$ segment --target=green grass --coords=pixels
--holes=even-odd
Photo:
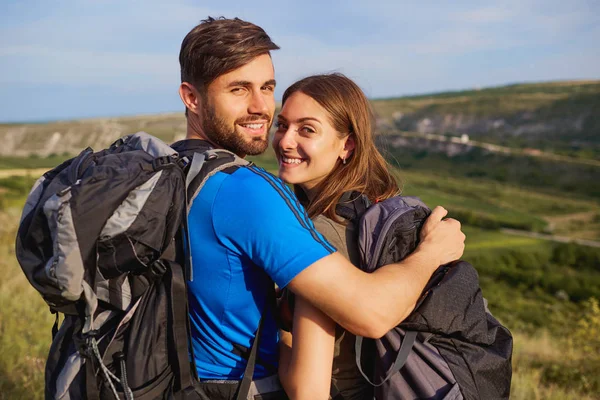
[[[467,237],[464,259],[474,264],[478,271],[484,296],[488,299],[490,311],[515,333],[514,374],[511,399],[598,399],[598,384],[599,352],[586,350],[574,340],[597,328],[581,325],[580,321],[600,321],[600,317],[586,308],[586,299],[600,296],[600,252],[571,245],[558,245],[547,241],[505,234],[497,230],[484,229],[466,224],[463,229]],[[0,180],[0,196],[3,206],[0,212],[0,329],[0,399],[38,399],[43,397],[43,368],[50,342],[53,318],[44,302],[26,280],[14,257],[14,240],[20,209],[34,177],[12,177]],[[591,211],[591,224],[599,223],[594,218],[594,201],[574,199],[566,195],[536,192],[515,186],[482,179],[469,179],[448,174],[440,176],[426,171],[407,170],[400,173],[405,184],[405,194],[418,195],[431,205],[441,204],[448,207],[452,215],[466,210],[501,222],[528,221],[534,225],[545,218],[544,212],[567,216],[574,212]],[[264,155],[251,158],[255,163],[276,174],[277,165],[271,151]]]
[[[276,175],[279,168],[274,152],[270,146],[266,152],[260,155],[256,156],[251,156],[246,159],[251,161],[257,165],[265,169],[275,175]]]
[[[72,157],[71,155],[65,154],[63,155],[51,155],[47,157],[39,157],[35,156],[31,157],[5,157],[7,156],[0,157],[0,170],[13,169],[25,169],[46,168],[50,169],[58,165],[64,161]]]
[[[6,178],[0,178],[0,210],[3,210],[13,208],[21,208],[23,203],[24,198],[29,192],[34,183],[37,179],[37,177],[27,176],[11,176]]]
[[[26,280],[15,259],[14,250],[14,241],[20,208],[12,208],[0,213],[0,305],[0,374],[0,399],[43,399],[44,366],[51,339],[51,330],[53,318],[41,297]]]
[[[529,250],[537,248],[548,248],[548,242],[538,239],[508,235],[495,230],[487,230],[469,226],[463,226],[462,229],[467,238],[466,243],[466,257],[468,258],[469,255],[496,249],[524,249]]]

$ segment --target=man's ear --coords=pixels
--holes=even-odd
[[[188,110],[196,114],[198,114],[202,106],[201,102],[201,98],[197,90],[194,86],[187,82],[182,82],[179,88],[179,94],[182,101],[187,109]]]
[[[343,150],[342,153],[342,159],[348,159],[352,155],[355,148],[355,141],[354,136],[355,135],[351,134],[346,137]]]

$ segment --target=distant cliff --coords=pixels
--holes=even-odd
[[[167,114],[114,118],[77,120],[73,121],[61,121],[38,124],[0,124],[0,156],[24,156],[36,155],[42,157],[46,157],[50,155],[76,154],[88,146],[98,150],[106,147],[120,137],[143,130],[148,132],[168,142],[172,142],[185,137],[186,123],[183,113]]]
[[[373,105],[378,117],[380,129],[396,129],[424,133],[436,133],[467,134],[474,139],[483,139],[505,144],[516,143],[533,146],[548,145],[547,141],[558,143],[563,147],[569,146],[582,147],[590,145],[600,150],[600,81],[587,81],[585,82],[561,82],[514,85],[487,89],[388,99],[374,100]]]

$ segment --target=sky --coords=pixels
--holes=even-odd
[[[369,97],[377,98],[494,86],[514,83],[574,79],[600,79],[600,0],[419,1],[377,0],[313,1],[213,0],[0,0],[0,122],[18,122],[176,112],[184,110],[177,92],[180,81],[178,55],[182,39],[195,25],[208,16],[238,17],[261,26],[281,48],[272,53],[277,81],[276,99],[293,81],[315,73],[340,71],[357,82]]]

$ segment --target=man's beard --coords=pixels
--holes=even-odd
[[[234,153],[240,156],[261,154],[268,148],[268,134],[271,124],[267,128],[265,137],[250,137],[250,141],[246,140],[243,134],[236,131],[236,125],[244,123],[250,123],[254,121],[261,120],[270,122],[271,118],[267,115],[256,115],[235,121],[233,126],[229,126],[226,121],[222,119],[216,114],[215,109],[209,103],[204,111],[203,120],[204,132],[209,139],[213,143]]]

